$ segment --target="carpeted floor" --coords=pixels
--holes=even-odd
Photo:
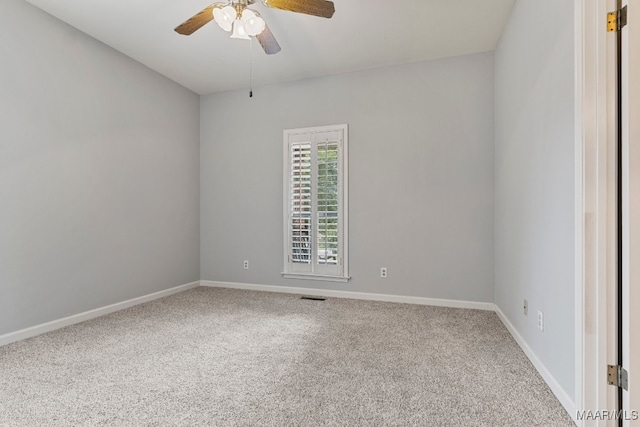
[[[325,302],[305,300],[295,295],[208,288],[198,288],[0,348],[0,426],[203,426],[550,426],[573,425],[572,421],[493,312],[328,298]]]

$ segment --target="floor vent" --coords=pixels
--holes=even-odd
[[[327,299],[322,297],[308,296],[303,296],[299,299],[307,300],[320,301],[324,301]]]

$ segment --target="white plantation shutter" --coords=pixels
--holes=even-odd
[[[318,178],[317,189],[318,189],[316,214],[317,220],[318,240],[317,238],[318,263],[323,264],[337,264],[338,249],[338,171],[338,141],[325,141],[317,144],[317,154],[318,160],[317,164]]]
[[[347,246],[347,176],[346,172],[347,160],[347,125],[340,125],[285,131],[285,251],[285,276],[347,281],[348,277]]]
[[[294,265],[303,264],[299,270],[304,271],[311,271],[310,266],[312,258],[312,236],[311,231],[312,225],[311,156],[311,143],[305,142],[303,143],[292,143],[290,147],[290,165],[291,169],[289,190],[290,204],[290,223],[291,235],[289,240],[291,261]]]

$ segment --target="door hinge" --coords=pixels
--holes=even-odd
[[[628,372],[622,367],[618,365],[608,365],[608,384],[621,388],[628,391]]]
[[[608,13],[607,18],[607,32],[617,32],[621,30],[627,23],[627,6],[625,5],[622,9],[618,10]]]

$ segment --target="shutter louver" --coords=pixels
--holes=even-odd
[[[291,203],[290,210],[291,214],[290,218],[291,236],[290,246],[291,262],[299,264],[310,264],[312,252],[311,241],[311,215],[312,211],[311,174],[311,143],[295,143],[291,145],[291,162],[290,167],[291,173],[290,180],[290,197]]]
[[[317,263],[334,265],[338,263],[339,252],[338,237],[338,202],[339,198],[338,185],[338,141],[326,141],[317,143],[317,206],[316,210],[317,220],[317,240],[316,245]]]

